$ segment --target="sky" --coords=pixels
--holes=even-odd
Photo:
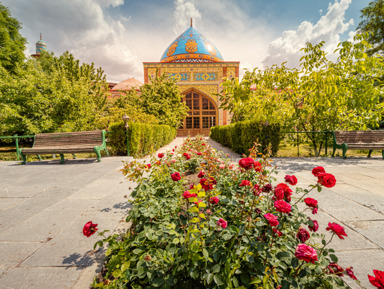
[[[191,16],[193,19],[193,26],[217,47],[225,61],[240,61],[240,75],[246,69],[263,68],[284,62],[289,67],[299,67],[300,49],[304,47],[306,42],[314,44],[325,41],[324,49],[331,54],[335,50],[339,42],[352,39],[360,19],[361,10],[369,4],[370,0],[215,0],[29,0],[0,0],[1,4],[9,8],[12,14],[22,25],[21,33],[28,41],[27,55],[35,53],[35,46],[41,32],[48,49],[58,56],[67,50],[83,63],[94,63],[96,67],[102,67],[107,76],[107,81],[118,82],[133,77],[143,82],[143,62],[158,62],[167,47],[182,33],[189,28]]]

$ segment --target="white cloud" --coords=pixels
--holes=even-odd
[[[106,7],[113,6],[111,7],[116,7],[122,5],[124,5],[124,0],[97,0],[97,1],[101,6]]]
[[[194,21],[202,18],[200,13],[196,8],[193,2],[194,1],[182,0],[175,0],[174,4],[175,8],[174,14],[175,22],[173,31],[177,36],[184,32],[189,25],[191,17]]]
[[[340,34],[345,33],[352,24],[353,26],[353,19],[351,19],[347,22],[345,22],[345,12],[351,3],[351,0],[340,0],[340,3],[336,0],[333,4],[329,4],[326,15],[322,16],[316,24],[305,21],[302,22],[296,30],[290,30],[284,31],[282,36],[269,43],[267,56],[263,61],[263,65],[270,66],[274,64],[280,64],[287,61],[287,67],[298,67],[300,58],[303,54],[298,49],[305,47],[306,42],[310,42],[313,44],[317,44],[322,41],[325,41],[324,50],[328,52],[332,52],[336,49],[337,45],[340,41]]]

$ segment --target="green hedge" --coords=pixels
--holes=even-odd
[[[176,129],[166,125],[154,125],[135,123],[129,123],[129,131],[128,129],[130,155],[136,157],[144,156],[156,150],[172,141],[176,136]],[[112,154],[117,155],[126,155],[127,153],[126,130],[125,132],[124,122],[116,122],[118,123],[113,123],[109,126],[108,143]]]
[[[244,121],[235,123],[229,125],[212,127],[210,137],[214,140],[240,154],[244,154],[249,155],[249,149],[253,146],[254,142],[261,144],[259,151],[263,154],[268,146],[270,146],[272,151],[272,155],[275,156],[278,150],[280,141],[282,138],[281,128],[279,124],[259,122],[255,121]]]

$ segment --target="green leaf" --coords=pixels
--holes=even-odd
[[[207,284],[209,285],[213,280],[214,274],[210,273],[208,273],[207,278]]]
[[[133,250],[132,253],[138,255],[136,254],[141,254],[139,253],[143,252],[143,250],[137,248]]]
[[[224,283],[220,276],[218,275],[214,275],[213,280],[214,278],[215,283],[219,286],[223,285]]]
[[[202,202],[199,202],[198,205],[199,208],[206,207],[206,204]]]
[[[200,222],[199,218],[195,217],[193,218],[188,222],[191,223],[199,223]]]
[[[212,273],[216,273],[220,272],[220,266],[221,265],[217,264],[213,266],[211,271]]]
[[[191,213],[193,213],[197,212],[198,214],[199,210],[196,206],[194,206],[188,209],[190,210],[187,210]]]
[[[329,255],[329,256],[333,262],[338,262],[338,257],[336,255],[332,254]]]
[[[127,270],[128,268],[129,270],[130,265],[130,261],[127,261],[123,263],[121,267],[121,271],[123,272]]]
[[[201,219],[206,219],[205,215],[202,213],[200,213],[199,216]]]
[[[164,284],[164,278],[162,277],[158,277],[156,278],[152,281],[152,285],[155,287],[159,287]]]
[[[117,269],[113,271],[112,274],[115,278],[119,278],[120,277],[122,273],[120,269]]]
[[[172,243],[177,244],[180,242],[179,238],[174,238],[176,239],[173,239]]]
[[[206,196],[205,191],[201,191],[196,195],[200,198],[202,198]]]
[[[194,197],[190,197],[192,198],[188,198],[188,200],[191,204],[192,203],[198,202],[198,198]]]

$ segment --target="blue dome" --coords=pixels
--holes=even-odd
[[[195,29],[191,26],[174,41],[172,43],[165,51],[162,57],[160,62],[223,62],[223,58],[217,48],[201,34]]]

